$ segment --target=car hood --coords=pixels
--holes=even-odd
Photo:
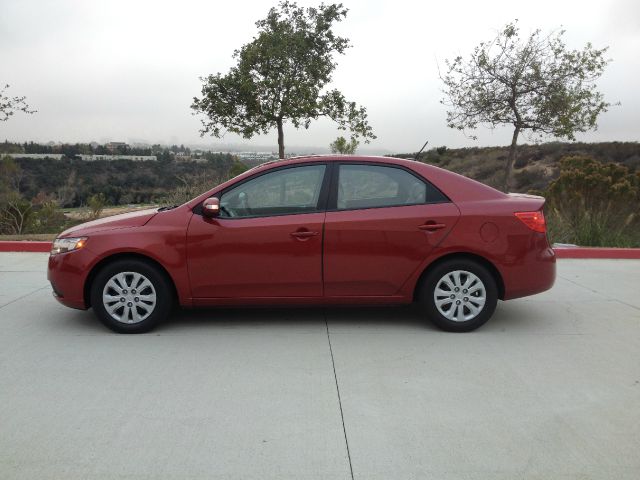
[[[115,215],[83,223],[68,229],[62,232],[58,237],[69,237],[82,235],[86,235],[100,231],[123,228],[143,226],[158,213],[158,208],[153,208]]]

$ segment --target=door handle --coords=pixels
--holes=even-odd
[[[433,221],[429,221],[424,224],[417,227],[420,229],[425,231],[432,232],[446,228],[446,225],[442,223],[437,223]]]
[[[302,239],[306,239],[315,236],[319,235],[319,232],[305,230],[303,231],[298,231],[290,233],[291,236],[295,238]]]

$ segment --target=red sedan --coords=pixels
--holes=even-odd
[[[451,331],[470,331],[484,324],[494,312],[498,299],[505,300],[536,294],[552,287],[555,279],[555,256],[547,240],[542,197],[503,193],[463,176],[415,161],[375,157],[318,156],[266,163],[218,186],[183,205],[119,215],[82,224],[63,232],[54,242],[47,270],[55,297],[66,306],[82,309],[92,308],[100,320],[114,331],[126,333],[146,332],[168,316],[175,303],[186,306],[407,304],[418,300],[427,318],[439,327]]]

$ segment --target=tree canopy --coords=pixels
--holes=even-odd
[[[6,92],[10,86],[7,84],[0,89],[0,121],[6,121],[17,112],[22,112],[27,114],[31,114],[35,113],[26,102],[26,96],[9,96]]]
[[[500,125],[510,125],[514,128],[510,153],[505,164],[505,176],[504,187],[507,188],[516,152],[516,147],[519,134],[526,131],[534,135],[547,135],[574,140],[576,132],[584,132],[596,128],[596,118],[610,106],[596,88],[595,81],[600,77],[609,61],[604,56],[608,48],[596,49],[589,43],[581,50],[569,50],[563,41],[564,29],[545,35],[538,29],[522,39],[517,21],[506,25],[493,40],[480,43],[466,60],[460,56],[446,61],[447,71],[442,77],[445,87],[442,103],[450,107],[447,113],[447,123],[449,127],[465,131],[475,129],[479,124],[494,128]]]
[[[335,141],[330,144],[330,149],[332,153],[352,155],[356,152],[357,147],[359,146],[359,142],[352,138],[348,141],[343,136],[339,136]]]
[[[308,128],[312,120],[325,116],[337,123],[339,130],[350,130],[352,138],[364,138],[367,143],[376,137],[368,123],[366,109],[348,101],[338,89],[324,90],[331,81],[336,65],[333,54],[343,54],[350,44],[348,39],[335,35],[332,26],[346,17],[347,9],[341,4],[320,5],[316,8],[301,8],[295,2],[283,1],[277,7],[271,8],[266,18],[257,22],[258,34],[253,40],[234,52],[237,63],[225,76],[219,73],[204,78],[200,98],[194,98],[191,106],[195,113],[204,114],[201,133],[221,137],[228,131],[250,138],[257,134],[266,134],[273,128],[277,128],[280,159],[284,157],[284,123],[289,122],[296,128]]]

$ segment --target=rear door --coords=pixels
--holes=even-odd
[[[364,163],[341,163],[335,170],[332,191],[325,220],[324,267],[324,289],[326,297],[359,296],[387,296],[396,294],[401,287],[426,257],[444,238],[455,224],[459,216],[459,210],[438,189],[407,169],[395,165]]]

